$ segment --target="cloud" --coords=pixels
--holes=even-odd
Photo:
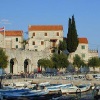
[[[0,22],[0,24],[11,24],[11,22],[7,19],[2,19]]]
[[[8,22],[10,20],[4,19],[2,19],[1,22]]]

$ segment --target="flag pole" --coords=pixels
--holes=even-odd
[[[5,47],[5,26],[4,28],[4,49]]]

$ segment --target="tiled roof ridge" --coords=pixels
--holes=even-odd
[[[7,31],[22,31],[23,33],[23,30],[4,30]]]
[[[88,39],[85,37],[78,37],[79,43],[89,44],[88,43]],[[68,38],[64,37],[64,41],[65,40]]]
[[[85,37],[79,37],[81,38],[77,38],[79,39],[79,43],[84,43],[88,44],[88,39]]]
[[[30,24],[27,26],[62,26],[64,25],[58,24]]]
[[[5,30],[5,36],[22,36],[23,35],[23,31],[21,30]],[[0,32],[3,36],[4,34],[4,32]]]
[[[33,31],[32,30],[36,31],[41,30],[39,31],[52,30],[63,30],[63,25],[29,25],[28,28],[29,31]]]

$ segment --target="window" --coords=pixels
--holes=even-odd
[[[35,36],[35,32],[34,31],[33,36]]]
[[[41,41],[41,45],[44,45],[44,41]]]
[[[47,33],[45,33],[45,36],[47,36]]]
[[[51,49],[51,53],[55,53],[55,52],[54,48],[52,51]]]
[[[35,45],[35,41],[33,41],[33,45]]]
[[[83,45],[82,44],[81,49],[85,49],[85,45]]]
[[[16,48],[18,48],[18,45],[16,45]]]
[[[57,36],[59,36],[59,32],[57,32]]]
[[[85,54],[82,54],[82,58],[85,58]]]
[[[38,51],[36,48],[35,51]]]
[[[16,38],[16,42],[18,42],[18,38]]]
[[[78,56],[78,54],[75,54],[75,56]]]

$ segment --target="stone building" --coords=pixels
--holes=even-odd
[[[73,52],[69,58],[70,62],[73,62],[73,58],[75,55],[79,55],[87,64],[89,58],[90,59],[92,57],[98,57],[98,50],[90,50],[89,47],[88,43],[88,39],[84,37],[80,38],[79,39],[79,44],[76,51],[74,53]]]
[[[73,62],[73,58],[75,55],[79,55],[83,60],[87,62],[88,60],[88,48],[89,50],[88,46],[88,42],[87,38],[83,38],[85,37],[77,39],[79,40],[79,44],[75,52],[72,53],[69,57],[69,61],[72,62]]]
[[[4,32],[0,32],[0,47],[3,48],[8,56],[8,67],[4,70],[8,73],[19,74],[17,73],[24,72],[29,72],[38,71],[38,60],[42,58],[50,58],[51,55],[55,52],[54,50],[55,46],[57,48],[60,40],[61,42],[63,39],[63,26],[61,25],[29,25],[28,28],[28,38],[27,43],[24,50],[23,45],[23,31],[18,30],[14,31],[8,30],[10,31],[5,31],[5,35],[4,36]],[[80,56],[87,62],[90,57],[98,56],[98,52],[96,50],[95,52],[90,50],[89,51],[88,42],[87,38],[79,38],[79,45],[77,49],[69,58],[70,61],[72,62],[74,56],[77,54]]]
[[[22,48],[23,44],[22,46],[23,36],[23,31],[21,30],[9,30],[7,31],[8,30],[0,32],[0,41],[1,39],[0,44],[1,44],[0,47],[3,48],[8,48],[13,49]]]
[[[53,48],[58,46],[60,40],[63,40],[63,26],[61,25],[45,25],[39,26],[29,25],[28,30],[28,34],[29,36],[27,42],[28,42],[25,47],[25,49],[23,49],[23,43],[22,45],[23,39],[23,33],[22,33],[18,31],[5,31],[5,40],[3,43],[2,41],[2,49],[4,44],[5,41],[5,48],[6,53],[8,56],[8,67],[4,70],[9,73],[17,74],[21,72],[28,72],[37,71],[38,69],[38,63],[37,63],[39,59],[44,58],[49,58],[50,56],[54,51],[54,49]],[[4,32],[0,32],[1,34],[1,38],[3,42],[4,35],[3,37],[3,34]]]
[[[28,30],[29,39],[28,40],[28,44],[26,45],[28,45],[26,49],[35,51],[39,51],[48,50],[52,53],[53,52],[53,48],[58,46],[60,39],[62,42],[63,38],[63,26],[61,25],[37,25],[39,26],[35,25],[29,25]]]

